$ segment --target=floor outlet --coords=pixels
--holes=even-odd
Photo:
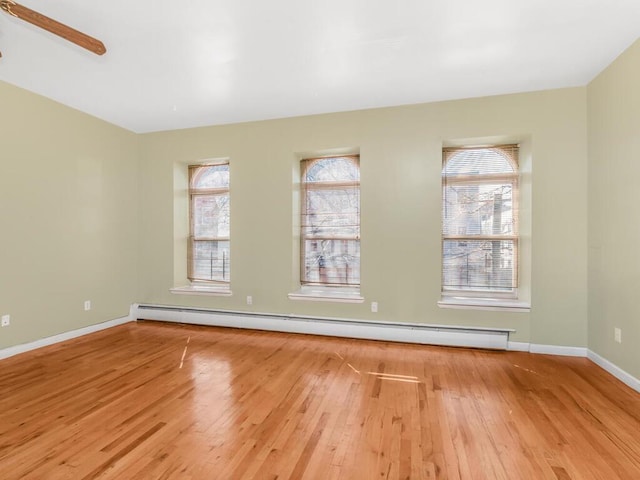
[[[3,315],[1,318],[1,326],[4,327],[9,326],[10,324],[10,315]]]
[[[252,305],[253,301],[252,300],[252,296],[248,296],[247,295],[246,300],[247,305]]]
[[[378,302],[371,302],[371,312],[376,313],[378,312]]]

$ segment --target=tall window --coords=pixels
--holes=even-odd
[[[188,279],[194,281],[228,283],[230,278],[229,235],[230,216],[229,203],[229,163],[210,165],[195,165],[189,167],[190,227],[189,249],[188,256]]]
[[[443,168],[442,173],[443,195],[442,230],[442,287],[444,292],[483,295],[512,295],[516,293],[518,274],[518,208],[517,204],[518,170],[518,147],[513,144],[492,147],[448,148],[443,149]]]
[[[359,155],[305,159],[301,163],[301,283],[311,285],[342,286],[358,286],[360,282],[360,186]]]

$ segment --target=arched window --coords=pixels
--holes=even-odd
[[[445,148],[443,154],[442,184],[443,188],[442,233],[442,292],[470,294],[483,292],[512,294],[516,293],[518,276],[518,148],[515,144],[487,147]]]
[[[189,167],[190,227],[190,231],[188,255],[188,278],[192,281],[228,283],[230,278],[230,234],[229,185],[229,163],[211,165],[194,165]]]
[[[301,161],[301,283],[309,285],[358,286],[360,282],[360,184],[359,157],[356,155],[308,159]]]

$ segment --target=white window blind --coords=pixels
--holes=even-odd
[[[514,293],[517,287],[518,270],[518,145],[503,145],[487,147],[443,148],[443,167],[442,174],[443,196],[442,229],[442,292],[450,291],[475,292]]]
[[[358,286],[360,282],[360,186],[359,155],[305,159],[301,163],[301,283],[309,285],[348,286]]]
[[[230,245],[229,172],[229,163],[211,165],[195,165],[189,167],[190,227],[190,233],[188,255],[188,278],[192,281],[228,283],[230,278]]]

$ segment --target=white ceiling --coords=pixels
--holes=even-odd
[[[102,40],[108,51],[102,58],[0,11],[0,79],[40,94],[133,131],[146,132],[274,118],[585,85],[640,36],[640,0],[139,0],[20,0],[22,4]]]

